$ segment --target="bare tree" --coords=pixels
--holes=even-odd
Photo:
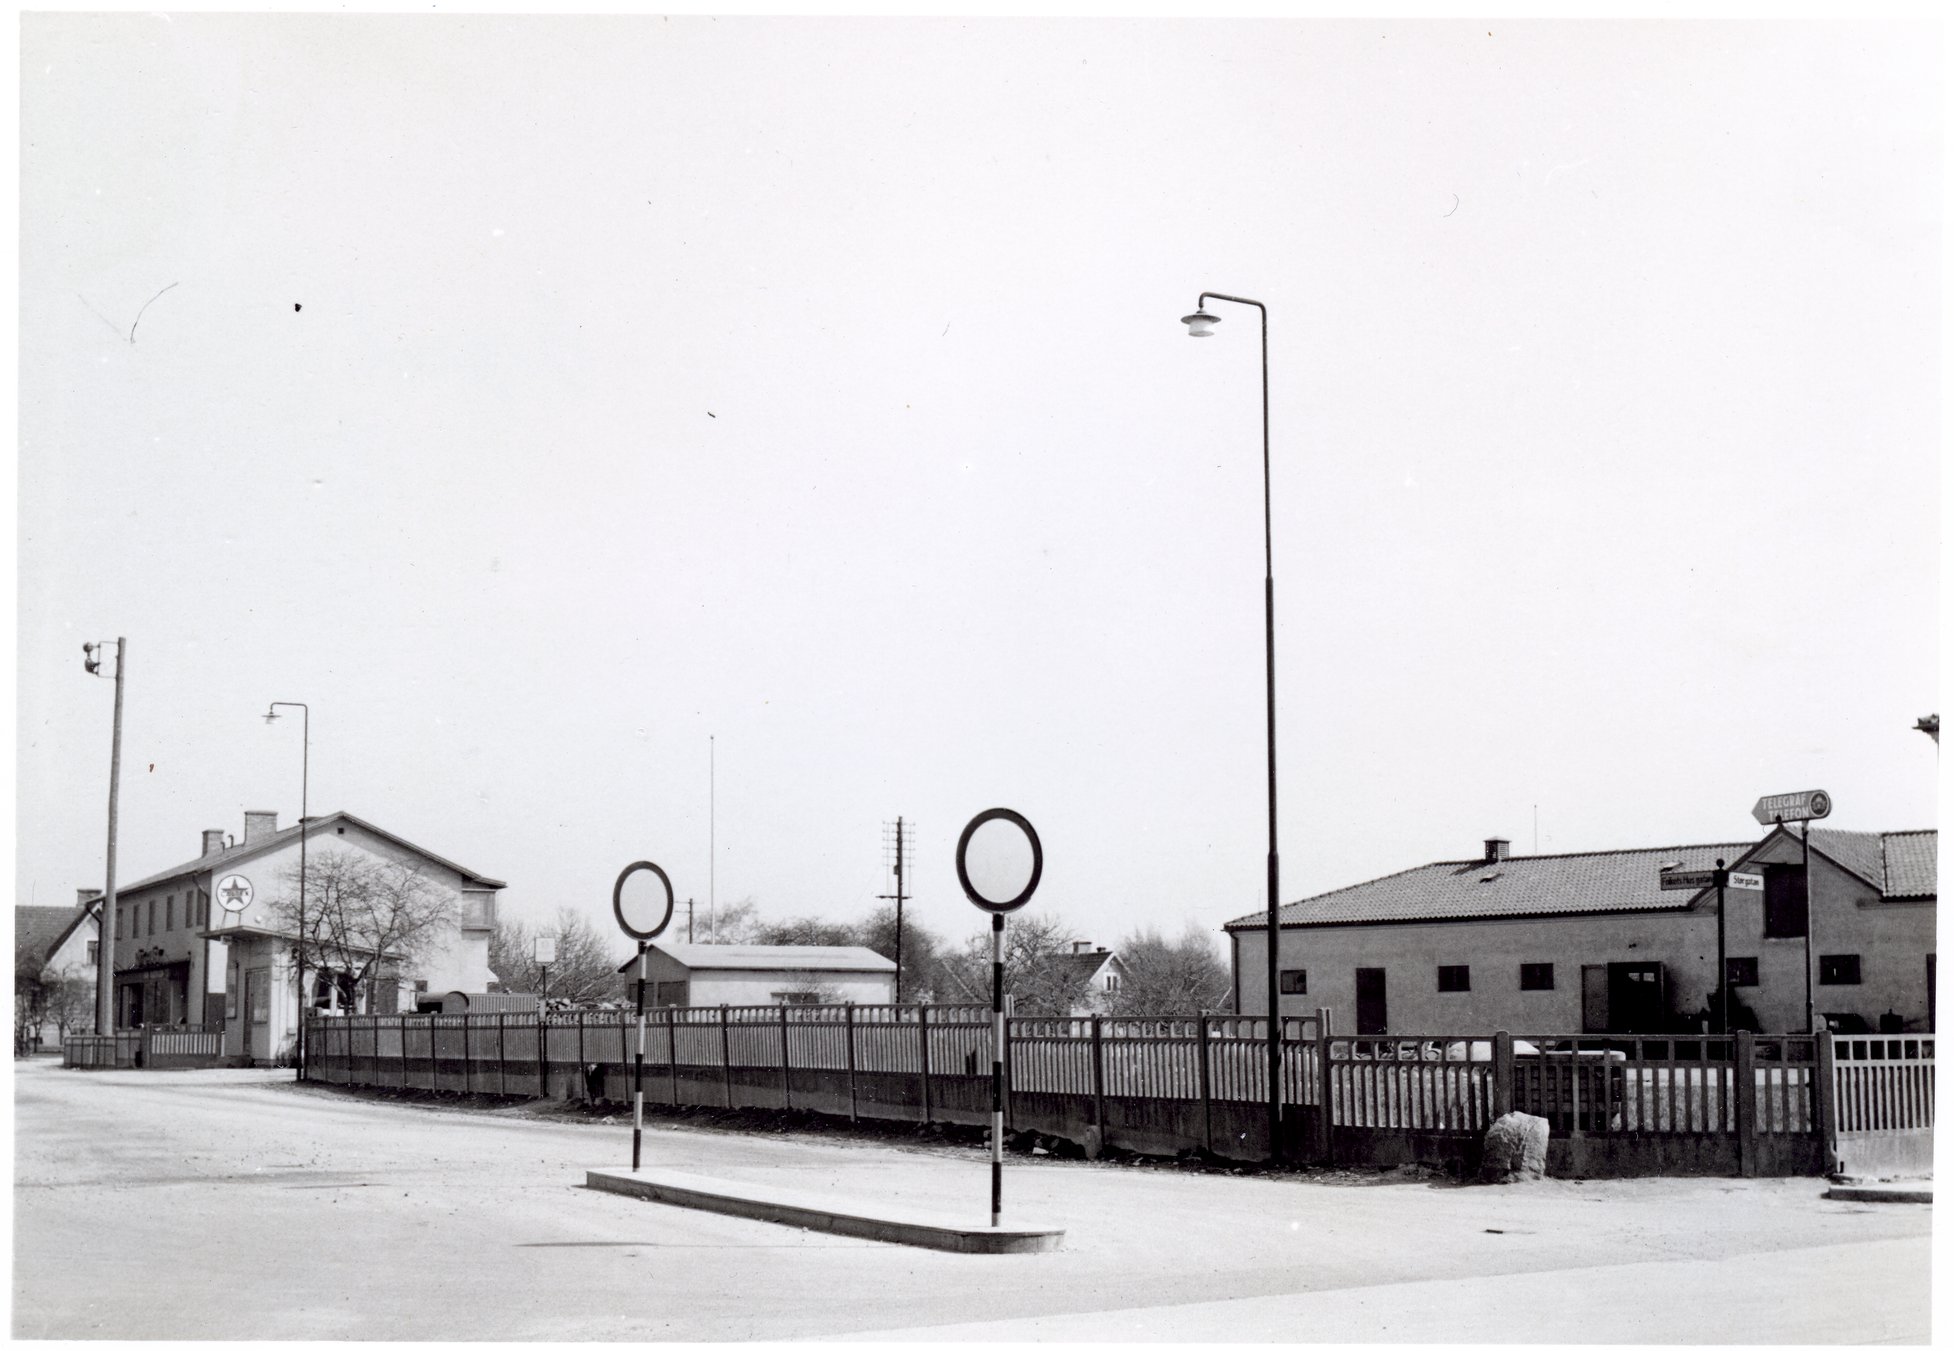
[[[1068,951],[1073,938],[1073,930],[1060,915],[1017,913],[1007,917],[1005,928],[1004,986],[1019,1016],[1061,1016],[1068,1013],[1085,979],[1065,963],[1050,959]],[[970,936],[962,945],[946,954],[939,966],[942,992],[948,1001],[989,1004],[992,998],[992,935],[986,930]]]
[[[757,936],[764,922],[759,918],[757,901],[749,895],[738,902],[730,902],[704,914],[696,914],[694,927],[698,930],[701,942],[720,944],[749,944],[764,941]]]
[[[1230,973],[1211,934],[1191,921],[1177,938],[1168,941],[1151,927],[1141,929],[1126,937],[1117,950],[1124,972],[1121,987],[1110,995],[1109,1011],[1122,1015],[1184,1015],[1225,1008],[1231,994]]]
[[[316,987],[330,1003],[366,988],[368,1008],[375,1008],[381,987],[397,977],[399,967],[420,955],[457,920],[458,897],[429,881],[419,864],[334,849],[313,854],[306,867],[304,924],[300,933],[297,865],[288,870],[282,893],[270,903],[271,914],[297,936],[298,958],[308,971],[321,971]]]
[[[615,990],[617,969],[626,957],[619,942],[602,933],[582,911],[560,906],[552,923],[531,926],[517,919],[499,919],[490,939],[488,961],[506,990],[542,992],[544,983],[541,965],[536,962],[534,940],[541,936],[555,939],[555,958],[549,965],[547,985],[550,998],[581,1005],[609,999]]]

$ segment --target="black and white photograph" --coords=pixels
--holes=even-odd
[[[1928,1344],[1931,1339],[1943,485],[1946,29],[1905,13],[1608,17],[525,13],[380,10],[18,11],[10,1333],[14,1339],[207,1342]]]

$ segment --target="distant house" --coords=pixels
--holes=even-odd
[[[1081,1017],[1107,1013],[1112,1006],[1125,978],[1124,966],[1118,955],[1110,952],[1103,946],[1095,946],[1088,941],[1074,941],[1069,952],[1052,955],[1046,959],[1062,986],[1070,991],[1070,1015]]]
[[[1755,879],[1756,889],[1726,889],[1725,954],[1732,991],[1732,1025],[1777,1034],[1805,1031],[1808,987],[1816,1018],[1841,1031],[1934,1029],[1937,832],[1811,830],[1809,880],[1798,834],[1780,825],[1759,840],[1556,855],[1513,856],[1505,839],[1488,839],[1481,857],[1428,864],[1286,905],[1279,912],[1278,995],[1285,1014],[1330,1008],[1336,1030],[1359,1035],[1475,1033],[1656,1033],[1700,1030],[1717,984],[1717,906],[1715,889],[1664,890],[1662,870],[1711,870],[1718,859]],[[1266,1004],[1266,916],[1255,913],[1229,922],[1237,1009],[1259,1011]]]
[[[115,1016],[118,1027],[185,1023],[225,1029],[225,1053],[267,1063],[283,1055],[295,1039],[299,1007],[390,1012],[440,1006],[447,991],[484,992],[495,978],[486,961],[501,883],[462,866],[344,811],[308,818],[304,825],[307,856],[315,876],[339,855],[410,869],[445,915],[412,955],[386,961],[359,989],[347,971],[322,971],[320,954],[308,958],[303,997],[296,987],[295,928],[277,903],[296,896],[301,830],[295,825],[280,829],[274,812],[245,812],[243,840],[229,840],[221,829],[202,831],[201,853],[189,861],[118,888],[115,948]]]
[[[653,942],[648,949],[647,1006],[696,1006],[819,1003],[893,1003],[896,965],[868,948],[847,946],[690,944]],[[634,1000],[638,961],[635,954],[619,968],[624,999]]]
[[[64,1023],[69,1032],[92,1030],[96,991],[100,890],[82,889],[75,906],[16,906],[15,911],[15,1048],[18,1055],[61,1048]]]

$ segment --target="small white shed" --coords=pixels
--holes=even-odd
[[[863,946],[687,944],[655,941],[649,946],[646,1005],[740,1006],[807,1003],[888,1003],[894,1000],[895,963]],[[634,955],[619,968],[624,999],[634,1000],[638,958]]]

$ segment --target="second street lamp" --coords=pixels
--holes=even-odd
[[[1268,1036],[1268,1122],[1270,1159],[1277,1158],[1281,1105],[1282,1031],[1278,988],[1279,878],[1277,835],[1276,708],[1269,427],[1268,340],[1266,306],[1257,300],[1204,291],[1198,298],[1196,312],[1183,318],[1191,337],[1209,337],[1220,318],[1205,311],[1205,303],[1211,299],[1255,307],[1261,320],[1262,382],[1262,453],[1265,542],[1265,622],[1268,822],[1266,959]]]
[[[298,1019],[295,1051],[297,1059],[296,1078],[305,1079],[305,1033],[306,1010],[305,974],[307,855],[307,819],[309,807],[309,705],[292,701],[272,701],[264,718],[268,725],[279,717],[275,710],[279,707],[296,707],[302,711],[302,793],[299,823],[300,860],[298,932],[294,947],[298,1008]]]

